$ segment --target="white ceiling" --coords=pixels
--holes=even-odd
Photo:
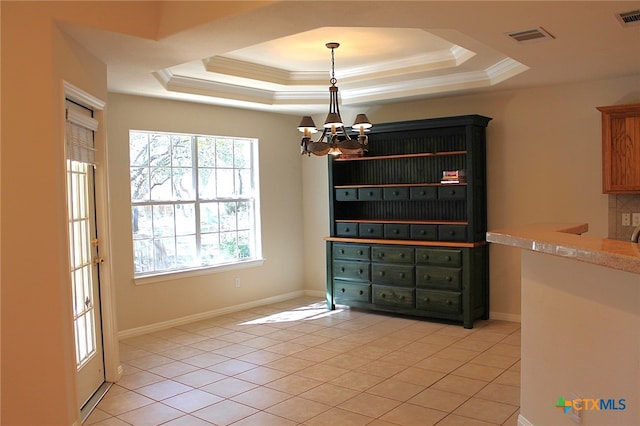
[[[109,91],[295,114],[324,112],[327,107],[332,52],[324,46],[328,42],[340,42],[340,47],[335,50],[335,72],[343,106],[348,107],[481,91],[554,84],[640,74],[640,25],[622,26],[615,14],[640,9],[640,1],[563,2],[547,1],[524,2],[394,1],[316,2],[277,1],[273,2],[204,2],[197,3],[155,2],[158,28],[156,37],[152,39],[61,23],[64,31],[107,64]],[[519,43],[506,34],[541,27],[553,36],[540,41]]]

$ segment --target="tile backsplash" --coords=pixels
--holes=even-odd
[[[627,213],[631,215],[634,213],[640,213],[640,194],[621,194],[619,195],[609,195],[608,225],[608,237],[614,239],[629,240],[633,231],[636,226],[622,226],[622,217],[623,213]]]

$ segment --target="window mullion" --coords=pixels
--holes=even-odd
[[[192,135],[191,139],[192,161],[192,178],[193,186],[195,191],[194,210],[196,248],[198,263],[201,264],[202,254],[201,256],[202,244],[200,213],[200,193],[198,173],[199,174],[198,160],[197,137]]]

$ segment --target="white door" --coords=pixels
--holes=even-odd
[[[91,111],[68,102],[66,135],[67,143],[67,190],[69,253],[70,271],[72,288],[77,374],[78,396],[78,408],[82,407],[105,381],[100,305],[99,278],[101,261],[99,250],[99,241],[96,230],[95,187],[93,158],[92,154],[93,144],[93,132],[97,123],[93,123],[90,117]]]

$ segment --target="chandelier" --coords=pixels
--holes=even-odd
[[[312,140],[311,134],[318,132],[312,118],[308,116],[303,117],[297,129],[303,133],[301,144],[301,153],[309,156],[313,154],[317,156],[336,155],[362,156],[368,149],[368,138],[364,132],[373,126],[365,114],[358,114],[351,128],[359,132],[357,139],[350,137],[345,128],[340,115],[337,81],[335,75],[334,50],[340,46],[338,42],[328,42],[325,46],[331,50],[331,68],[329,112],[323,126],[324,130],[316,142]]]

